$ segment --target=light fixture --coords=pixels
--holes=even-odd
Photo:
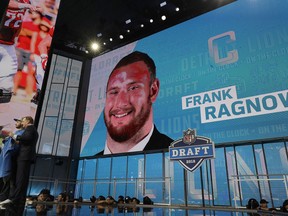
[[[166,5],[167,4],[165,0],[164,2],[160,3],[160,7],[162,7]]]
[[[129,19],[124,22],[127,24],[131,23],[131,19]]]
[[[99,47],[100,47],[98,43],[94,42],[91,44],[91,49],[95,51],[99,49]]]
[[[175,10],[176,11],[178,12],[180,9],[179,7],[176,7]]]
[[[113,38],[108,39],[112,42],[113,40]]]
[[[144,26],[144,24],[141,24],[140,27],[143,28]]]
[[[97,37],[101,37],[102,35],[102,33],[98,33],[97,36]]]
[[[119,38],[122,39],[125,37],[122,35],[120,35]]]
[[[166,20],[166,16],[164,15],[162,15],[161,18],[163,21]]]
[[[150,19],[150,23],[153,23],[153,19]]]

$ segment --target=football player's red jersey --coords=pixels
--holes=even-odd
[[[3,17],[3,21],[1,22],[0,31],[0,43],[2,44],[13,45],[15,41],[15,39],[18,35],[20,31],[24,15],[26,11],[26,9],[17,10],[7,9],[6,12],[5,16]],[[18,2],[23,3],[29,3],[29,1],[27,0],[21,0]]]
[[[55,27],[54,26],[50,28],[49,33],[50,36],[53,37]]]

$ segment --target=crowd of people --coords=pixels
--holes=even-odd
[[[66,215],[67,212],[68,214],[69,206],[64,204],[69,201],[69,198],[67,194],[63,192],[59,194],[56,198],[52,195],[49,189],[43,188],[37,196],[28,196],[26,199],[26,207],[35,208],[35,211],[37,215],[46,215],[48,211],[52,209],[53,207],[53,202],[57,203],[56,204],[56,211],[57,215]]]
[[[259,203],[255,198],[250,198],[246,206],[247,209],[251,209],[263,211],[278,212],[276,211],[283,212],[288,212],[288,199],[284,200],[283,204],[282,205],[279,209],[272,207],[270,207],[268,206],[269,202],[265,199],[261,199]]]
[[[16,123],[15,122],[16,131],[12,131],[1,129],[2,146],[0,156],[0,209],[4,209],[8,206],[24,206],[26,199],[26,194],[29,182],[30,169],[31,165],[35,160],[36,156],[36,144],[39,136],[36,127],[33,125],[34,121],[31,116],[26,116],[20,119],[14,119]]]
[[[81,205],[85,202],[87,203],[89,201],[84,201],[82,197],[72,199],[67,193],[63,192],[59,193],[59,194],[56,198],[51,194],[49,189],[43,188],[37,196],[31,196],[27,197],[26,202],[27,207],[35,208],[37,215],[46,215],[48,211],[52,209],[54,204],[55,206],[56,216],[65,215],[70,215],[71,211],[77,211],[77,209],[81,208]],[[139,212],[140,210],[138,204],[140,204],[140,200],[135,197],[125,196],[120,195],[117,200],[113,197],[109,195],[109,196],[105,197],[101,195],[96,198],[94,195],[90,197],[90,207],[91,211],[95,209],[99,213],[112,213],[116,208],[119,213],[130,212]],[[143,204],[150,205],[154,204],[152,200],[146,195],[143,199]],[[144,208],[147,210],[153,208]]]

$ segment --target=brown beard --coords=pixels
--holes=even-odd
[[[111,124],[111,122],[106,119],[106,115],[104,115],[104,119],[107,130],[110,136],[114,141],[119,142],[121,143],[126,141],[133,137],[137,132],[141,129],[148,119],[151,111],[151,108],[152,106],[149,106],[148,109],[144,110],[144,108],[142,108],[138,116],[136,116],[134,121],[131,122],[127,125],[121,127],[117,129]],[[152,103],[151,102],[147,102],[149,103],[152,105]]]
[[[17,126],[16,125],[16,129],[21,129],[22,128],[22,124]]]

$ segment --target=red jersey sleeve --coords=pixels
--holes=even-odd
[[[18,35],[19,34],[23,19],[25,13],[25,9],[18,10],[14,10],[8,9],[6,12],[5,16],[3,17],[3,21],[1,22],[0,31],[0,43],[10,45],[14,44],[15,40],[15,39]]]
[[[49,33],[50,36],[53,37],[55,27],[54,26],[50,28]]]

